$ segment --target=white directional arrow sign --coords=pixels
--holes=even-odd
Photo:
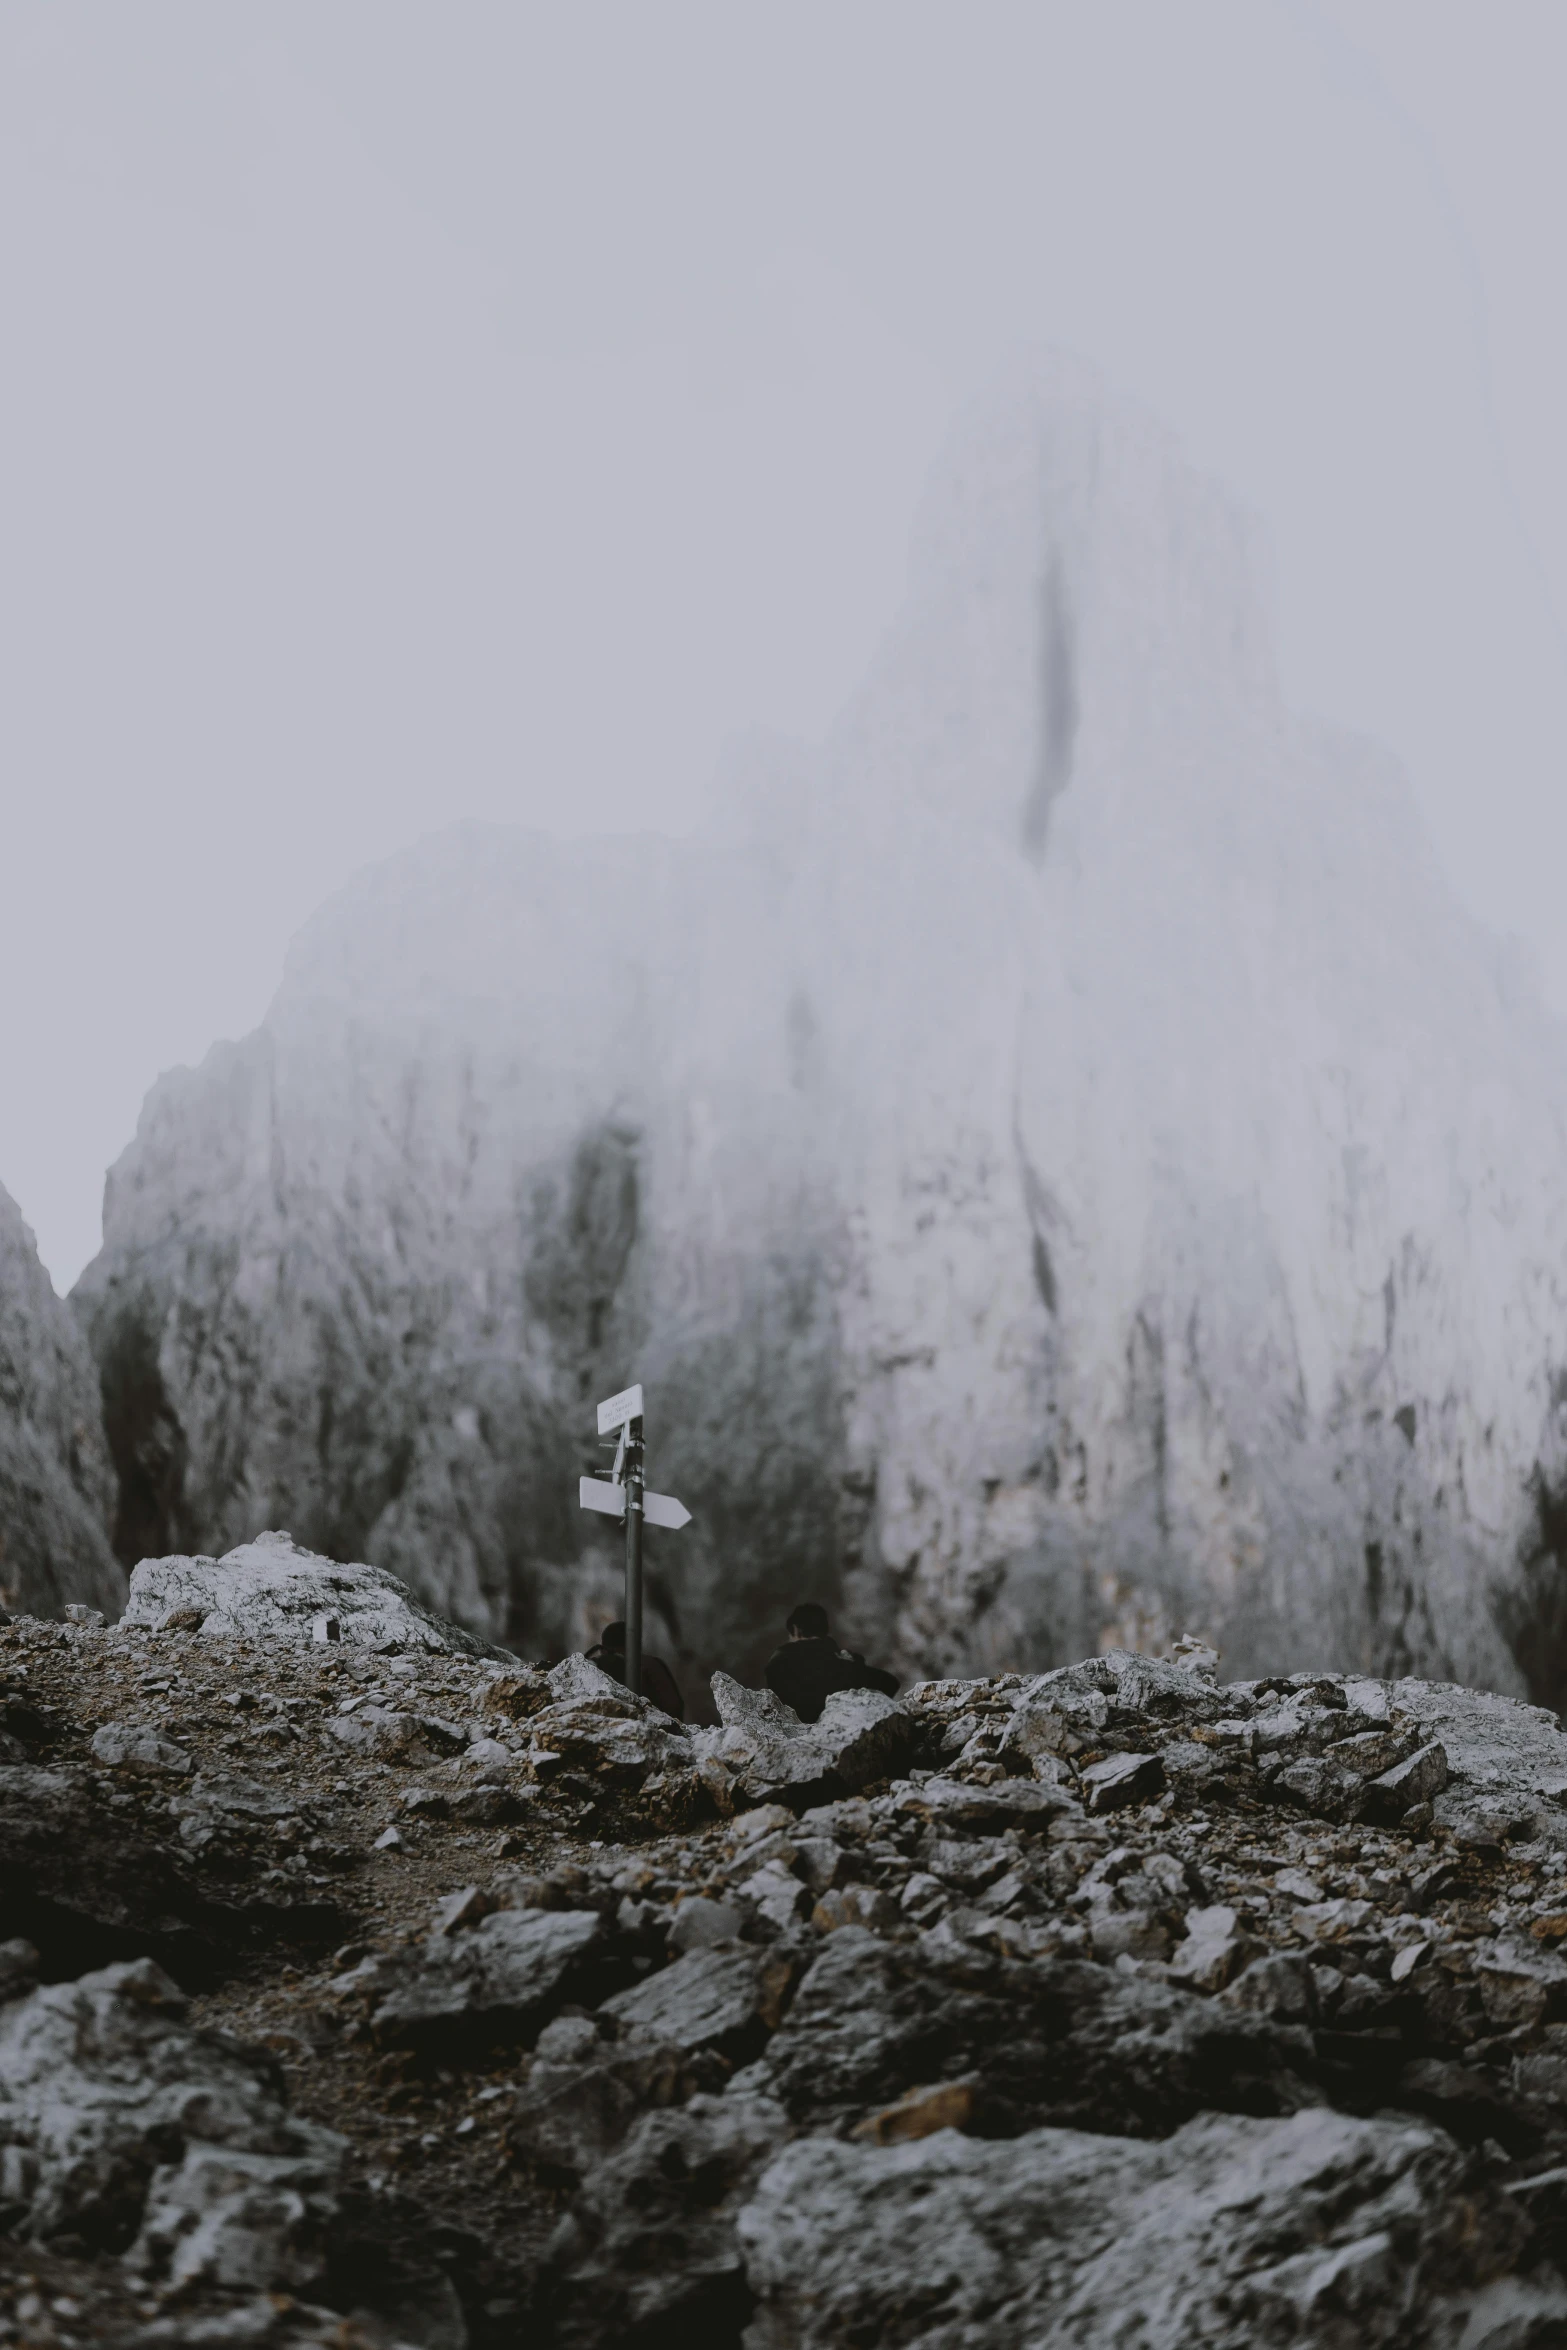
[[[579,1483],[580,1506],[619,1519],[625,1516],[626,1496],[624,1486],[583,1476]],[[691,1522],[691,1514],[678,1499],[646,1489],[642,1497],[646,1523],[677,1530]]]
[[[601,1402],[596,1411],[600,1439],[619,1433],[611,1480],[583,1476],[579,1483],[580,1506],[624,1522],[626,1548],[624,1681],[635,1695],[642,1695],[643,1574],[642,1543],[644,1523],[678,1531],[691,1522],[691,1514],[677,1498],[645,1489],[644,1396],[638,1383]]]

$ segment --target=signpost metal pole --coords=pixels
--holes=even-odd
[[[624,1614],[626,1629],[626,1686],[641,1696],[643,1611],[642,1545],[644,1520],[675,1531],[690,1523],[692,1515],[675,1496],[645,1490],[643,1391],[639,1383],[598,1404],[598,1432],[601,1440],[620,1432],[612,1476],[608,1481],[584,1476],[578,1481],[581,1507],[624,1520],[626,1549]]]
[[[623,1478],[625,1493],[625,1574],[626,1682],[632,1694],[641,1695],[643,1604],[642,1546],[644,1513],[643,1422],[638,1416],[627,1423]]]

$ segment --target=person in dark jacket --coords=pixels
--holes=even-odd
[[[831,1638],[826,1611],[814,1603],[800,1603],[787,1618],[785,1644],[773,1652],[766,1667],[767,1685],[807,1723],[818,1721],[828,1696],[836,1691],[869,1687],[894,1696],[899,1686],[896,1677],[884,1669],[868,1665],[861,1654],[843,1649]]]
[[[641,1660],[641,1694],[675,1720],[685,1720],[685,1706],[681,1691],[670,1669],[664,1661],[644,1649]],[[626,1680],[626,1628],[623,1621],[616,1621],[605,1627],[599,1644],[587,1652],[589,1659],[623,1684]]]

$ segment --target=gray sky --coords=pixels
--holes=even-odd
[[[1383,736],[1405,758],[1457,887],[1480,913],[1523,938],[1567,1010],[1567,940],[1556,912],[1567,845],[1567,349],[1559,247],[1567,168],[1559,127],[1567,16],[1557,0],[789,0],[789,5],[395,0],[0,0],[0,1167],[62,1288],[96,1247],[101,1183],[156,1072],[256,1024],[298,922],[355,867],[444,822],[477,815],[572,831],[689,823],[727,735],[754,722],[818,734],[863,668],[900,595],[908,525],[925,468],[954,411],[1021,341],[1067,345],[1162,415],[1270,524],[1282,668],[1292,700]]]

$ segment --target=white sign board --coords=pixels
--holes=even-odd
[[[637,1384],[598,1404],[598,1432],[601,1437],[610,1434],[630,1421],[643,1416],[643,1388]]]
[[[584,1477],[579,1480],[579,1506],[622,1520],[625,1513],[626,1496],[624,1487],[601,1480]],[[690,1522],[691,1514],[677,1498],[650,1491],[644,1491],[644,1516],[648,1524],[678,1530]]]
[[[579,1506],[617,1518],[624,1518],[626,1491],[620,1485],[583,1476],[579,1483]]]

